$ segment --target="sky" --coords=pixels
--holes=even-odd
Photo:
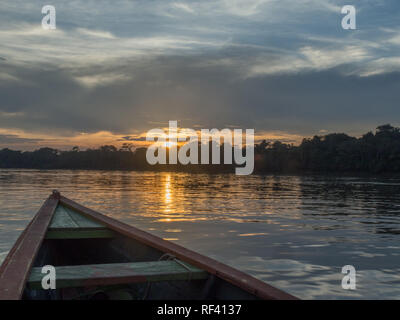
[[[177,120],[180,127],[197,129],[230,128],[255,129],[256,137],[298,144],[302,138],[334,132],[343,132],[358,136],[385,123],[399,126],[400,58],[400,2],[396,0],[234,0],[170,1],[164,0],[114,1],[92,0],[50,1],[15,0],[0,2],[0,147],[28,150],[46,146],[68,149],[76,145],[83,148],[109,144],[119,145],[125,141],[140,146],[147,130],[168,127],[168,120]],[[344,30],[341,25],[342,17],[341,8],[345,5],[355,5],[357,30]],[[42,5],[54,5],[56,12],[56,30],[42,29]]]

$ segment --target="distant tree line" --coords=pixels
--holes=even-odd
[[[302,143],[296,146],[278,141],[272,142],[263,141],[255,146],[255,173],[300,173],[325,172],[396,173],[400,172],[400,129],[387,124],[377,127],[376,133],[368,132],[358,139],[343,133],[335,133],[303,139]],[[78,146],[69,151],[62,151],[50,148],[43,148],[33,151],[15,151],[7,148],[0,150],[0,168],[65,169],[123,170],[185,171],[190,172],[233,172],[236,165],[151,165],[146,162],[146,148],[138,148],[134,150],[131,144],[126,143],[119,149],[111,145],[106,145],[96,149],[79,150]],[[223,147],[221,147],[221,159],[223,159]]]
[[[299,146],[295,146],[282,143],[278,141],[271,143],[264,141],[256,146],[256,171],[261,172],[351,172],[378,173],[391,173],[400,172],[400,129],[387,124],[377,127],[376,133],[369,132],[358,138],[352,137],[342,133],[336,133],[304,139]]]

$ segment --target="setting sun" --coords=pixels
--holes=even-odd
[[[170,148],[178,145],[177,144],[176,142],[166,141],[168,142],[164,142],[164,146],[167,148]]]

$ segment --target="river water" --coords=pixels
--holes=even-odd
[[[257,175],[247,176],[144,172],[45,170],[4,170],[0,171],[0,261],[4,259],[14,242],[52,190],[57,189],[64,195],[82,204],[166,239],[170,240],[230,265],[303,299],[400,299],[400,179],[380,178],[316,176],[286,176]],[[342,268],[346,264],[356,268],[356,290],[346,290],[342,288]]]

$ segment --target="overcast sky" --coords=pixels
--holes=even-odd
[[[177,1],[155,0],[127,1],[31,1],[14,0],[0,2],[0,147],[31,149],[43,146],[69,148],[73,145],[87,146],[113,143],[117,144],[124,139],[136,141],[148,129],[168,126],[168,120],[177,120],[181,128],[256,128],[256,135],[296,143],[301,137],[332,132],[345,132],[357,136],[384,123],[400,124],[400,2],[396,0],[357,0],[349,1],[307,0],[225,0]],[[357,8],[357,30],[343,30],[341,8],[348,3]],[[55,5],[57,30],[44,30],[41,26],[43,4]]]

